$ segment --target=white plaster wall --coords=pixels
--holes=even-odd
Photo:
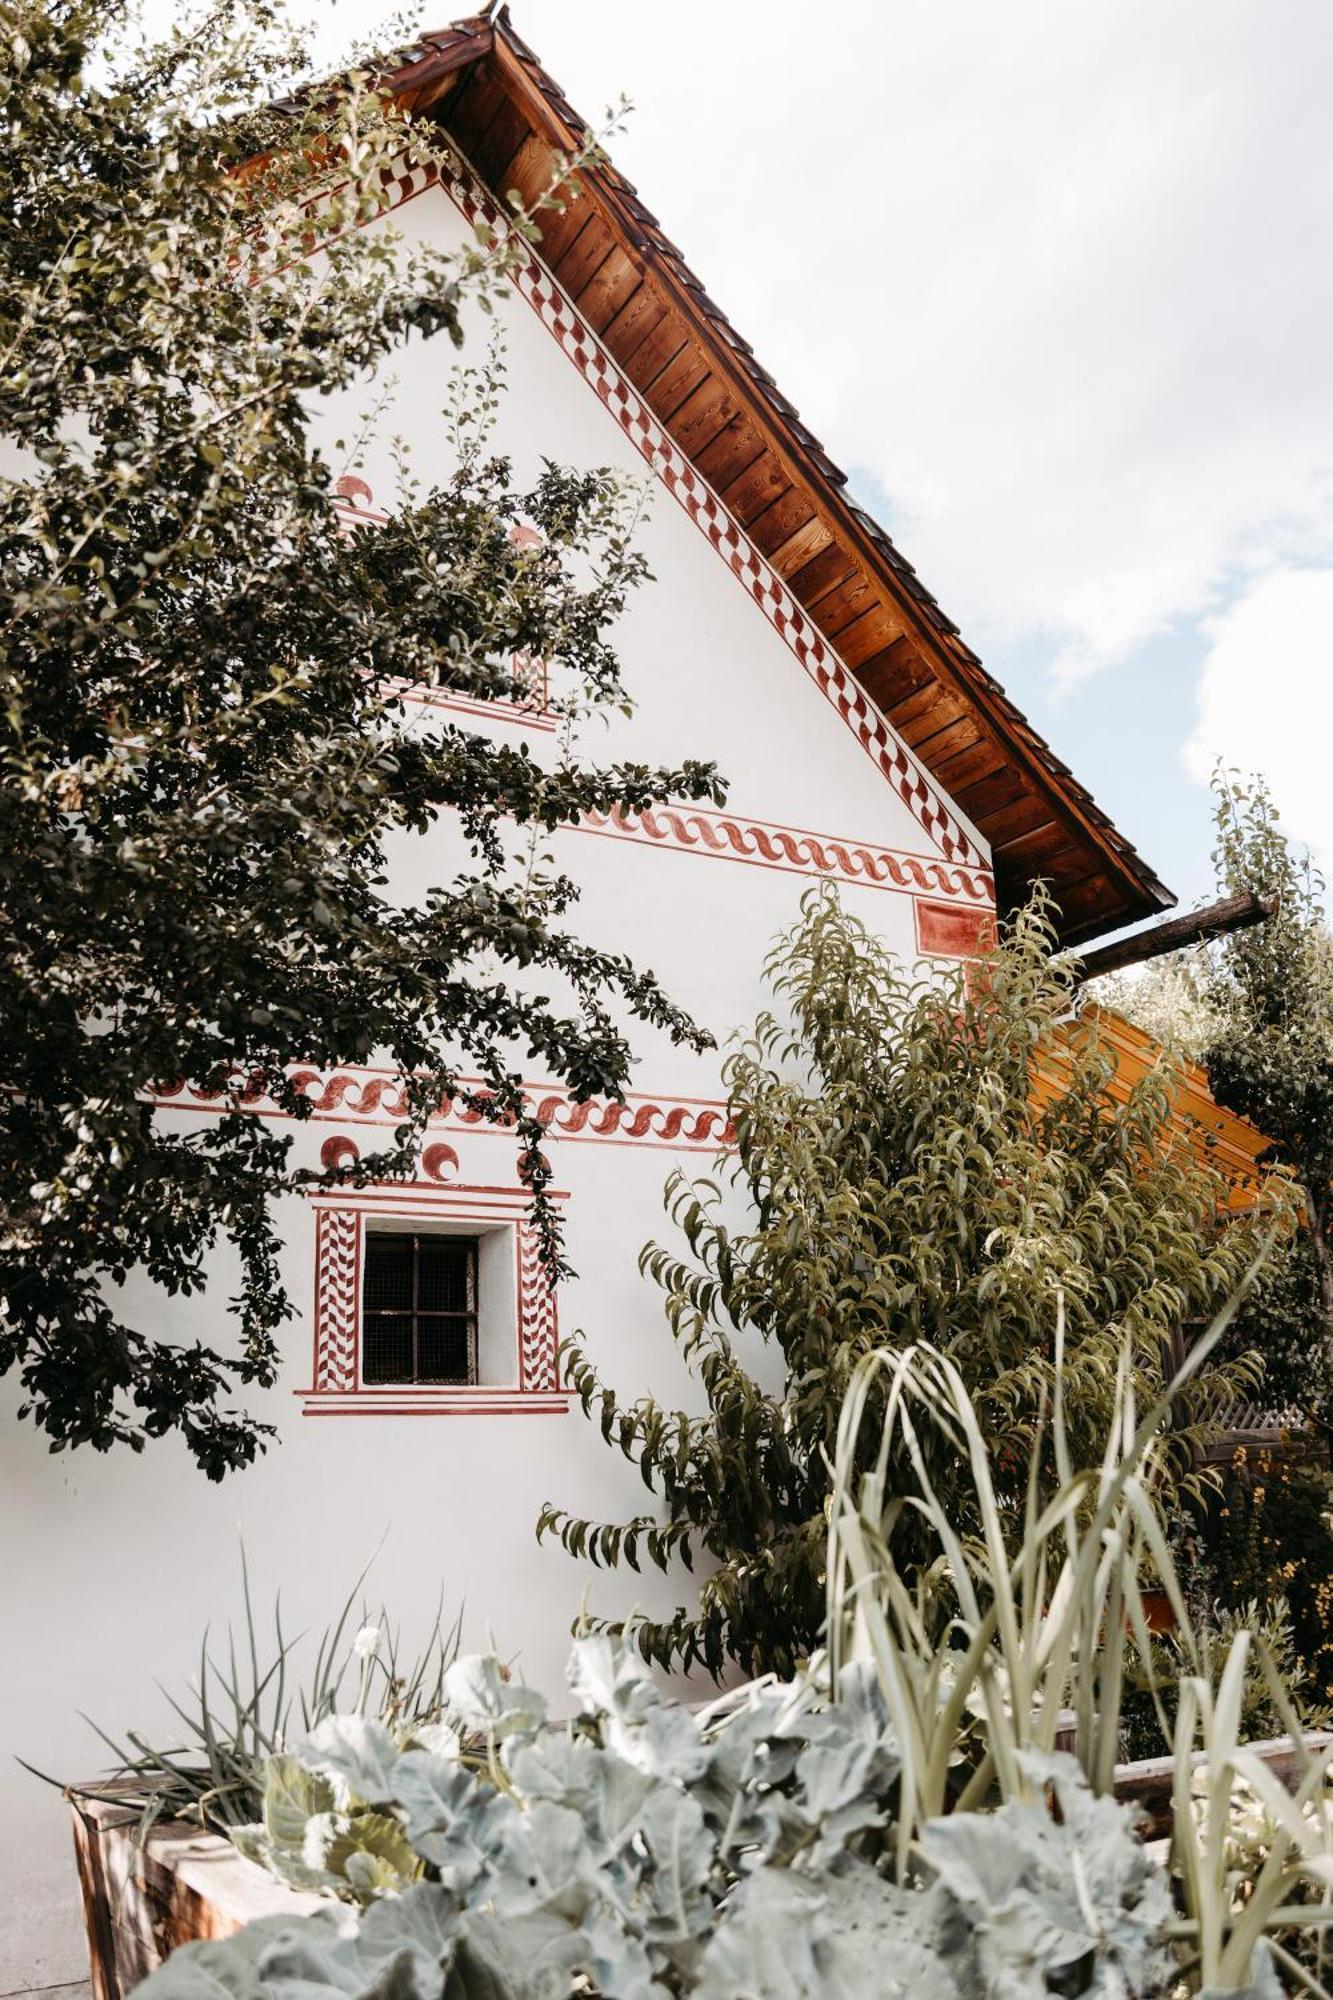
[[[238,1539],[243,1534],[261,1607],[281,1588],[287,1629],[323,1626],[377,1548],[368,1594],[419,1629],[442,1589],[447,1609],[466,1605],[466,1644],[498,1643],[530,1678],[558,1692],[568,1629],[586,1585],[597,1610],[670,1609],[679,1593],[658,1576],[596,1575],[533,1539],[543,1501],[608,1519],[641,1509],[642,1483],[575,1410],[558,1416],[303,1418],[295,1392],[310,1383],[314,1214],[289,1203],[285,1275],[297,1307],[278,1388],[249,1402],[280,1434],[258,1466],[214,1487],[172,1441],[132,1454],[51,1456],[32,1427],[16,1423],[13,1385],[0,1385],[0,1502],[5,1528],[0,1694],[0,1993],[80,1977],[83,1964],[64,1805],[12,1760],[17,1754],[63,1780],[98,1772],[106,1757],[79,1710],[113,1731],[170,1727],[154,1681],[179,1689],[196,1670],[201,1633],[240,1615]],[[731,812],[928,855],[929,842],[862,747],[674,499],[658,490],[641,533],[656,580],[638,594],[617,637],[636,716],[586,733],[588,754],[661,760],[714,756],[731,781]],[[554,849],[583,885],[578,927],[658,972],[669,991],[721,1039],[751,1021],[761,1000],[759,965],[775,933],[794,919],[806,876],[568,831]],[[581,1330],[606,1375],[631,1396],[648,1385],[671,1402],[691,1397],[654,1293],[636,1274],[638,1248],[665,1228],[661,1191],[674,1154],[658,1145],[553,1141],[557,1185],[569,1191],[566,1236],[579,1279],[560,1300],[561,1331]],[[498,437],[529,475],[542,455],[643,474],[643,463],[525,302],[514,297],[505,312],[511,385]],[[391,419],[414,440],[419,471],[431,465],[449,350],[417,343],[401,360]],[[636,1028],[641,1093],[719,1098],[718,1054],[698,1056]],[[136,1294],[155,1333],[226,1340],[226,1261],[204,1303]],[[397,887],[405,896],[451,874],[460,857],[451,827],[397,847]],[[463,1184],[515,1186],[512,1142],[487,1132],[454,1135]],[[854,886],[846,898],[897,951],[915,951],[910,898]],[[405,230],[456,239],[461,229],[446,196],[436,190],[401,212]],[[361,469],[381,506],[393,501],[388,435],[369,446]],[[305,1127],[298,1142],[310,1159],[336,1124]],[[326,414],[328,436],[351,433],[352,410]]]

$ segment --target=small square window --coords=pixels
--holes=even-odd
[[[362,1380],[368,1385],[413,1383],[466,1385],[477,1383],[478,1245],[477,1238],[429,1232],[396,1233],[370,1231],[366,1233],[361,1316]]]

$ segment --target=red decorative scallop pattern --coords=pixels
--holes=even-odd
[[[555,1138],[639,1143],[713,1153],[729,1145],[733,1136],[724,1102],[628,1096],[624,1102],[596,1098],[575,1103],[566,1092],[548,1086],[529,1085],[527,1104]],[[288,1074],[311,1107],[311,1118],[363,1124],[393,1125],[403,1122],[408,1112],[408,1095],[402,1078],[385,1071],[349,1067],[326,1070],[296,1065]],[[176,1080],[152,1094],[158,1108],[222,1114],[238,1106],[261,1116],[282,1116],[270,1093],[238,1074],[230,1091],[210,1091]],[[482,1108],[455,1100],[445,1100],[431,1118],[430,1125],[482,1132],[509,1133],[512,1125],[487,1119]]]
[[[457,1175],[460,1167],[459,1157],[454,1147],[442,1142],[436,1142],[425,1146],[422,1156],[422,1171],[431,1181],[444,1182],[454,1179]]]

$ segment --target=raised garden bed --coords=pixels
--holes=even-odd
[[[71,1797],[76,1857],[85,1914],[93,2000],[122,2000],[181,1943],[228,1937],[259,1916],[310,1911],[320,1906],[318,1897],[294,1891],[242,1856],[227,1840],[180,1821],[158,1821],[141,1842],[139,1811],[110,1789],[97,1796],[83,1791]]]
[[[1170,1756],[1137,1761],[1117,1766],[1115,1778],[1116,1798],[1136,1804],[1142,1816],[1142,1831],[1144,1839],[1157,1839],[1170,1835],[1175,1763]],[[1300,1761],[1289,1737],[1250,1743],[1246,1747],[1278,1776],[1289,1790],[1294,1790],[1300,1778]],[[1316,1756],[1328,1751],[1333,1735],[1323,1731],[1308,1733],[1303,1740],[1308,1751]],[[1200,1752],[1192,1759],[1196,1768],[1204,1761]]]
[[[159,1821],[141,1842],[138,1813],[123,1795],[108,1791],[72,1795],[75,1843],[87,1928],[94,2000],[122,2000],[181,1943],[227,1937],[260,1916],[305,1913],[321,1906],[321,1898],[293,1891],[238,1853],[225,1839],[178,1821]],[[1169,1835],[1174,1765],[1169,1757],[1121,1765],[1116,1772],[1116,1795],[1141,1807],[1145,1840]],[[1250,1748],[1289,1785],[1295,1782],[1298,1761],[1288,1738],[1251,1744]],[[1304,1739],[1311,1752],[1326,1751],[1333,1737],[1319,1732]]]

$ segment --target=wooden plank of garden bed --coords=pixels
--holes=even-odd
[[[84,1906],[94,2000],[122,2000],[181,1943],[228,1937],[256,1918],[276,1914],[299,1915],[321,1907],[321,1898],[292,1890],[238,1853],[227,1840],[180,1821],[160,1821],[139,1841],[140,1812],[113,1794],[100,1796],[71,1794],[76,1856]]]
[[[1123,1802],[1136,1804],[1145,1816],[1144,1838],[1154,1838],[1170,1832],[1175,1768],[1173,1757],[1140,1760],[1115,1767],[1114,1795]],[[1297,1788],[1305,1763],[1288,1736],[1247,1744],[1245,1749],[1265,1763],[1289,1790]],[[1333,1733],[1311,1732],[1303,1739],[1307,1756],[1326,1754],[1333,1741]],[[1201,1751],[1192,1755],[1192,1769],[1200,1768],[1206,1759]]]

